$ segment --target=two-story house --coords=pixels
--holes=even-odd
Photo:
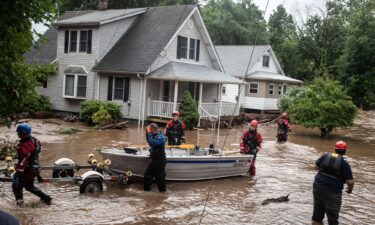
[[[47,43],[38,43],[38,47],[25,54],[26,63],[56,63],[58,67],[57,75],[51,75],[40,91],[51,99],[54,110],[73,112],[79,112],[80,102],[87,99],[95,99],[103,101],[112,101],[122,106],[123,115],[127,118],[143,121],[150,117],[170,117],[173,110],[178,109],[178,105],[183,92],[187,90],[197,102],[201,118],[219,114],[224,115],[232,114],[236,103],[223,102],[221,98],[221,91],[223,84],[239,85],[242,81],[232,76],[223,73],[223,69],[199,11],[195,5],[109,10],[104,7],[97,10],[67,12],[56,21],[51,29],[46,32]]]
[[[215,47],[225,72],[240,79],[245,79],[244,86],[240,87],[239,85],[229,84],[223,85],[222,89],[221,89],[223,101],[233,102],[240,95],[240,103],[242,108],[247,109],[260,111],[271,110],[278,110],[277,102],[278,98],[284,94],[288,88],[302,84],[302,81],[286,76],[277,59],[270,45],[240,45],[238,46],[228,45],[215,46]],[[241,89],[241,95],[238,94]]]

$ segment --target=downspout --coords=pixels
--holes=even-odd
[[[143,80],[141,76],[139,75],[141,74],[137,74],[138,80],[139,78],[141,83],[140,88],[140,97],[139,102],[140,106],[139,110],[138,123],[138,128],[139,128],[141,124],[140,120],[141,121],[142,104],[142,100],[143,86]]]

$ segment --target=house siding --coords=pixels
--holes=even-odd
[[[238,84],[223,84],[223,88],[224,86],[226,90],[226,93],[224,94],[222,94],[222,101],[226,102],[230,102],[235,103],[237,102],[236,97],[238,96],[239,86]]]
[[[86,99],[91,99],[95,98],[95,87],[96,73],[91,71],[97,58],[98,54],[98,28],[90,28],[92,31],[92,50],[91,54],[83,53],[64,53],[64,46],[65,30],[70,28],[58,29],[57,51],[58,69],[57,75],[52,75],[48,77],[48,83],[47,88],[39,89],[39,92],[49,97],[51,101],[53,110],[58,110],[72,112],[79,112],[79,107],[82,100],[65,98],[63,96],[64,90],[64,78],[65,76],[64,72],[67,67],[74,65],[83,66],[86,70],[88,72],[87,76],[87,80]],[[74,30],[86,29],[88,28],[74,28]]]
[[[177,59],[177,36],[175,37],[162,55],[152,66],[151,71],[155,70],[160,67],[171,61],[177,61],[204,65],[210,68],[215,69],[210,56],[207,49],[207,45],[211,48],[208,43],[205,43],[199,30],[194,16],[193,16],[188,20],[191,20],[193,24],[192,28],[189,27],[189,21],[185,23],[181,30],[178,33],[178,35],[198,39],[200,40],[200,56],[198,62],[193,60],[183,59]]]
[[[102,59],[119,39],[129,28],[137,17],[138,16],[132,16],[134,17],[127,18],[102,25],[99,30],[99,44],[100,46],[98,60]]]
[[[218,100],[218,94],[219,84],[215,84],[205,83],[203,85],[202,102],[204,103],[217,102]]]
[[[270,58],[269,67],[264,67],[263,64],[263,55],[260,56],[252,67],[250,68],[249,69],[247,74],[250,74],[257,71],[262,71],[274,73],[281,73],[278,68],[276,64],[275,60],[272,55],[273,54],[269,54]]]

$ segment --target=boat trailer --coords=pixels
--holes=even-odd
[[[35,179],[40,183],[67,182],[72,182],[80,186],[79,190],[81,194],[88,193],[103,192],[103,182],[116,182],[120,184],[127,184],[128,180],[132,175],[131,171],[123,172],[109,169],[111,162],[109,159],[99,162],[95,158],[94,154],[89,154],[87,164],[83,165],[79,165],[69,158],[61,158],[54,162],[52,166],[45,165],[40,166],[40,170],[48,170],[52,171],[52,178],[45,178],[38,175]],[[6,164],[6,168],[0,169],[0,182],[11,182],[16,171],[13,165],[13,161],[12,157],[5,157]],[[77,173],[81,170],[89,170],[80,175]]]

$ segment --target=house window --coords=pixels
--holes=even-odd
[[[268,55],[264,55],[263,58],[263,67],[269,67],[270,56]]]
[[[108,84],[108,93],[107,100],[111,101],[113,100],[126,102],[129,100],[130,86],[130,79],[127,77],[109,77]]]
[[[64,49],[64,53],[72,52],[73,53],[77,52],[78,49],[79,51],[80,52],[85,52],[89,54],[91,54],[92,42],[92,30],[79,30],[81,31],[73,30],[66,30],[65,33]]]
[[[67,97],[73,97],[82,98],[86,98],[87,80],[87,76],[85,75],[70,74],[66,74],[65,77],[65,88],[64,95]]]
[[[226,92],[226,86],[223,86],[222,89],[222,94],[224,94],[225,96]]]
[[[88,32],[87,30],[84,30],[80,31],[80,37],[79,52],[86,52],[87,50],[87,44],[88,36]]]
[[[283,93],[285,94],[287,90],[287,84],[284,84],[283,87]]]
[[[180,59],[187,59],[188,40],[188,38],[186,37],[178,36],[177,45],[177,58]]]
[[[192,60],[199,61],[200,51],[200,40],[192,38],[182,37],[184,36],[178,36],[177,43],[177,59],[187,59],[189,52],[189,59]]]
[[[274,95],[274,84],[269,84],[269,93],[270,95]]]
[[[251,82],[249,86],[249,92],[253,94],[257,94],[258,93],[258,89],[259,83]]]
[[[283,87],[284,86],[280,85],[278,87],[278,95],[282,95],[282,91]]]

